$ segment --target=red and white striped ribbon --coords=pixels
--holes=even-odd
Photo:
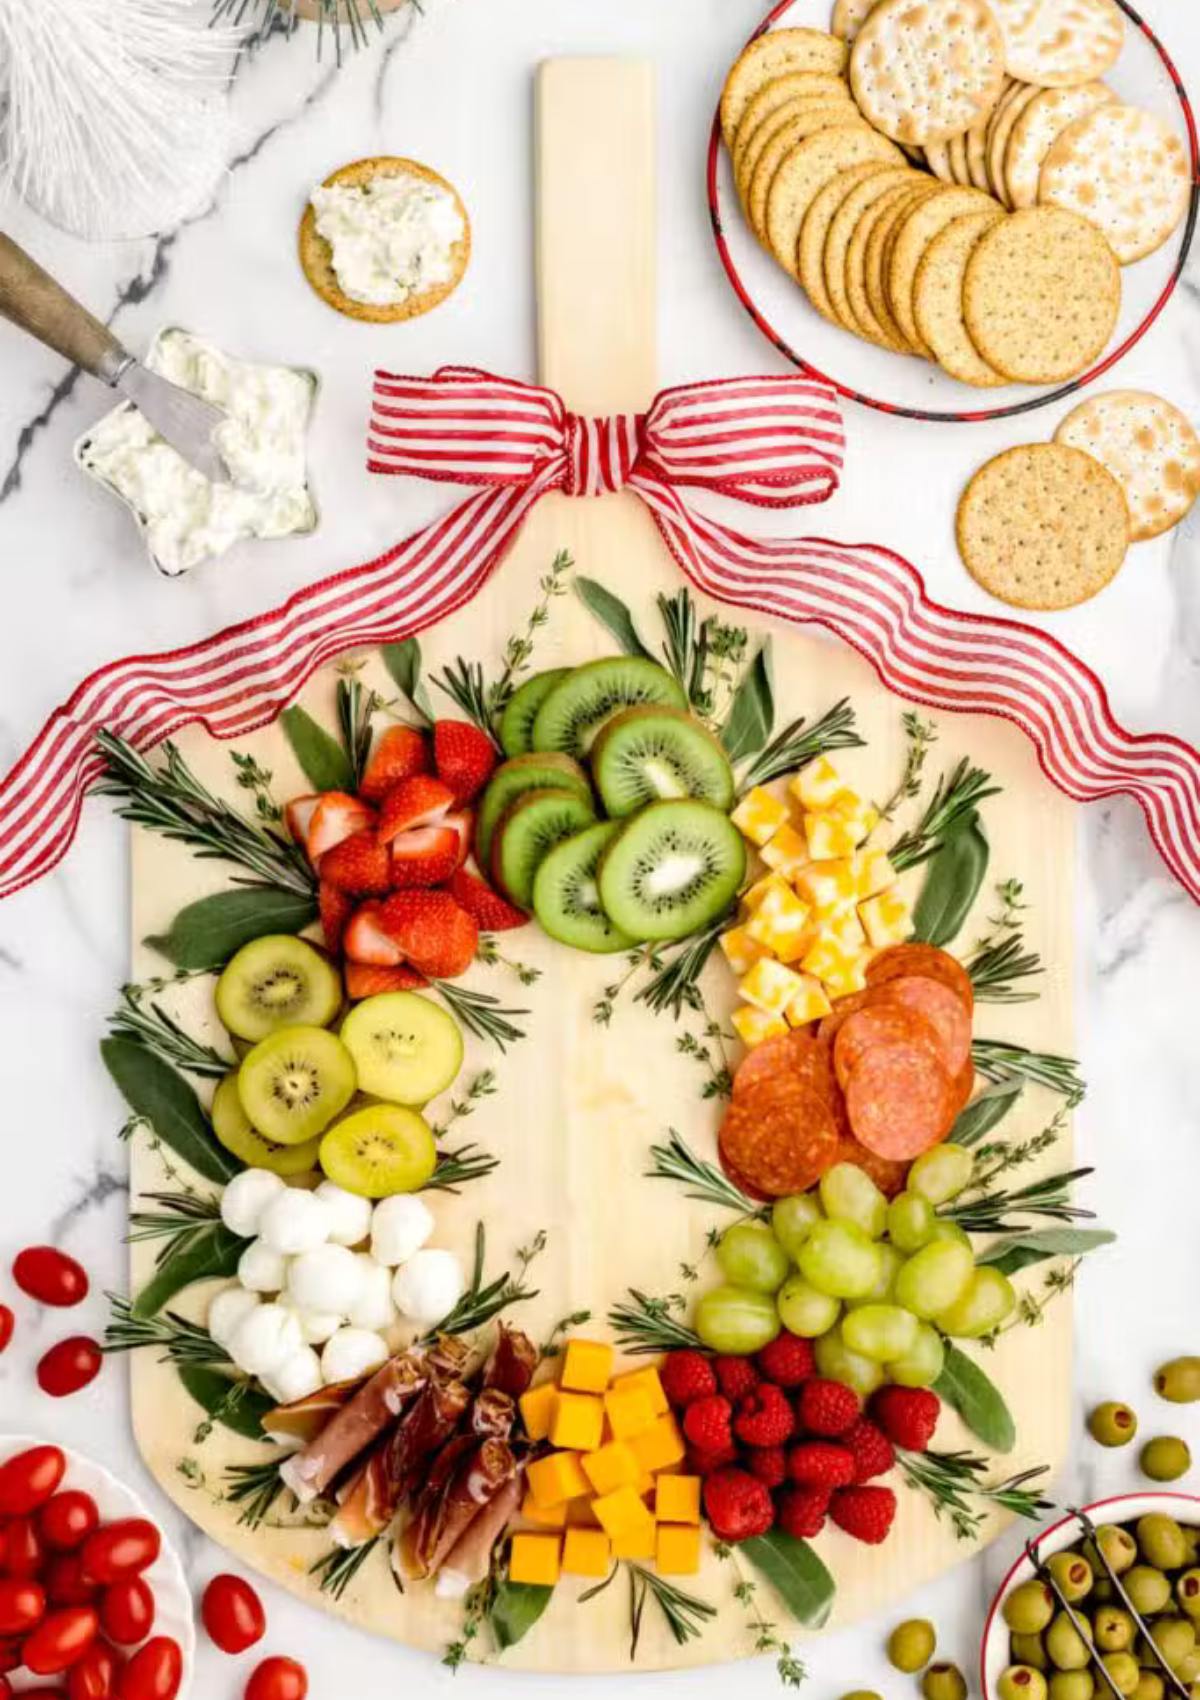
[[[277,609],[183,649],[118,661],[91,675],[55,713],[0,786],[0,896],[38,879],[61,859],[74,836],[84,796],[102,769],[94,734],[104,726],[144,750],[195,721],[219,739],[243,736],[274,718],[318,667],[348,649],[394,641],[428,628],[474,597],[512,545],[529,511],[549,489],[590,496],[624,488],[641,496],[684,575],[712,598],[790,621],[822,625],[861,652],[896,695],[938,709],[999,715],[1025,730],[1050,781],[1077,800],[1133,796],[1165,861],[1193,898],[1200,902],[1200,755],[1170,735],[1130,735],[1115,721],[1099,680],[1052,637],[1010,620],[957,613],[930,601],[915,568],[882,547],[841,545],[819,538],[756,540],[699,513],[687,498],[690,488],[710,489],[748,504],[787,508],[825,499],[838,485],[844,442],[837,396],[824,384],[802,377],[734,379],[667,390],[646,414],[587,421],[570,414],[553,391],[456,367],[424,380],[377,373],[369,440],[371,469],[474,486],[474,492],[443,517],[368,563],[307,587]]]

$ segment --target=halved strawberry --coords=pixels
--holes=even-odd
[[[360,796],[372,802],[379,802],[387,791],[406,778],[429,770],[429,751],[425,737],[418,729],[403,725],[390,727],[379,735],[374,742],[359,789]]]
[[[335,954],[339,952],[346,923],[354,909],[354,901],[352,896],[326,880],[322,880],[319,885],[318,902],[320,919],[326,944],[329,950]]]
[[[391,968],[400,966],[404,960],[404,954],[397,942],[383,924],[380,905],[374,901],[360,906],[346,927],[343,936],[343,952],[350,963]]]
[[[453,828],[458,835],[459,849],[455,866],[460,869],[467,859],[471,849],[474,830],[474,811],[467,809],[452,812],[443,817],[441,824],[445,827]]]
[[[432,775],[416,775],[402,781],[388,792],[381,805],[378,832],[380,842],[386,844],[402,832],[417,828],[439,824],[453,805],[454,797],[448,786]]]
[[[344,840],[373,826],[375,822],[375,811],[359,800],[345,793],[333,791],[321,795],[312,814],[304,845],[310,860],[315,867],[326,853]]]
[[[399,891],[380,906],[379,921],[404,957],[418,969],[432,978],[454,978],[466,971],[476,956],[479,934],[478,925],[447,891]]]
[[[390,845],[391,863],[391,889],[432,888],[445,882],[458,866],[460,853],[460,838],[453,827],[437,825],[421,827],[401,833]]]
[[[321,793],[300,795],[284,806],[284,822],[291,837],[302,846],[306,844],[313,814],[321,799]]]
[[[478,727],[470,722],[454,720],[440,720],[434,723],[433,734],[434,760],[437,775],[451,788],[458,803],[470,802],[490,777],[498,762],[498,753],[492,740]]]
[[[405,965],[390,967],[369,965],[351,962],[346,964],[344,978],[346,994],[352,1000],[360,1000],[383,993],[416,989],[428,985],[428,979],[415,969]]]
[[[481,931],[490,932],[510,930],[526,925],[531,918],[525,912],[510,904],[481,879],[463,868],[453,874],[448,883],[449,890],[461,907],[477,921]]]
[[[383,895],[392,889],[391,859],[388,848],[380,843],[372,830],[355,833],[336,845],[323,856],[320,868],[321,879],[345,892],[357,895]]]

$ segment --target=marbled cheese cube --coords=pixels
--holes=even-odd
[[[817,1020],[830,1013],[831,1004],[821,981],[808,974],[801,974],[801,988],[786,1008],[785,1019],[791,1027],[800,1027]]]
[[[768,946],[753,937],[745,926],[729,929],[721,936],[720,945],[732,972],[739,977],[749,972],[756,962],[769,953]]]
[[[794,776],[789,785],[789,792],[798,803],[803,811],[819,811],[828,808],[837,794],[844,788],[844,784],[835,767],[826,757],[822,756]]]
[[[740,1039],[747,1049],[752,1049],[770,1038],[783,1035],[787,1030],[787,1024],[782,1016],[773,1015],[746,1003],[732,1013],[731,1022]]]
[[[858,905],[858,913],[870,944],[878,948],[903,942],[911,936],[914,924],[909,903],[894,888],[878,893]]]
[[[774,871],[791,880],[809,859],[808,847],[804,838],[792,824],[784,824],[761,849],[762,860]]]
[[[789,963],[803,955],[808,943],[810,928],[810,912],[808,906],[789,889],[769,892],[743,929],[750,940],[763,946],[782,962]]]
[[[830,988],[835,986],[840,989],[830,995],[844,995],[841,989],[843,983],[851,973],[858,954],[856,949],[841,942],[837,935],[823,928],[815,938],[811,947],[802,960],[801,966],[805,974],[813,975]]]
[[[754,787],[738,805],[731,815],[731,819],[745,837],[757,846],[763,846],[788,819],[787,805],[762,787]]]
[[[858,831],[857,825],[841,815],[831,812],[804,814],[804,830],[812,857],[817,860],[848,858],[866,834]]]
[[[882,850],[857,850],[849,859],[858,896],[863,899],[872,897],[895,884],[896,873],[886,852]]]
[[[856,843],[862,843],[874,829],[880,819],[877,809],[850,788],[846,788],[837,794],[828,812],[844,822],[856,835]]]
[[[851,859],[843,857],[810,862],[796,877],[796,891],[810,904],[815,918],[822,920],[852,908],[861,894],[858,887],[858,878]]]
[[[762,958],[739,982],[738,989],[743,999],[769,1015],[781,1016],[789,1003],[799,989],[799,975],[783,964],[770,958]]]
[[[770,891],[775,890],[789,891],[790,887],[781,874],[772,871],[760,878],[741,895],[740,908],[743,920],[753,914]]]
[[[825,987],[831,999],[835,1000],[864,990],[868,984],[866,970],[874,952],[871,948],[866,948],[853,957],[841,957],[840,962],[823,977]]]

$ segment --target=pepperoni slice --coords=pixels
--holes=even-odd
[[[944,1138],[954,1119],[953,1079],[936,1053],[920,1043],[904,1042],[873,1047],[861,1058],[848,1082],[846,1097],[849,1118],[855,1137],[877,1156],[893,1159],[912,1159]]]
[[[752,1185],[745,1175],[735,1168],[728,1159],[723,1149],[718,1145],[718,1154],[722,1169],[731,1182],[750,1198],[758,1202],[770,1202],[770,1196]]]
[[[972,1097],[975,1083],[975,1067],[973,1058],[969,1057],[966,1063],[953,1082],[953,1088],[956,1118],[966,1108]]]
[[[955,993],[942,982],[922,976],[898,978],[886,983],[885,994],[888,1001],[895,1001],[923,1017],[936,1033],[947,1069],[952,1078],[956,1078],[971,1059],[971,1020]]]
[[[839,1141],[832,1108],[817,1091],[793,1075],[761,1079],[733,1100],[726,1111],[719,1138],[722,1160],[754,1188],[772,1198],[805,1191],[817,1181],[833,1161]]]
[[[852,1163],[866,1173],[888,1200],[894,1197],[904,1190],[909,1168],[908,1162],[880,1156],[866,1148],[850,1134],[846,1134],[838,1148],[835,1161]]]
[[[797,1050],[810,1042],[806,1036],[798,1032],[791,1031],[765,1040],[749,1052],[736,1070],[733,1085],[734,1096],[740,1096],[745,1090],[763,1079],[781,1076],[792,1072]]]
[[[832,1042],[843,1023],[858,1010],[877,1000],[879,994],[871,989],[851,994],[837,1000],[833,1005],[830,1014],[822,1018],[818,1030],[818,1038],[824,1042]]]
[[[884,948],[869,963],[866,972],[868,983],[873,987],[898,978],[920,976],[938,981],[953,990],[970,1016],[974,1008],[973,986],[966,970],[953,955],[937,947],[922,943],[906,943]]]
[[[898,1001],[879,1001],[851,1013],[837,1031],[833,1045],[833,1055],[837,1081],[844,1092],[851,1073],[863,1055],[875,1045],[903,1042],[922,1043],[941,1054],[941,1042],[937,1031],[922,1014]]]

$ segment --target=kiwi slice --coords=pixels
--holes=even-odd
[[[601,905],[616,925],[638,940],[673,940],[689,935],[724,913],[733,900],[745,875],[746,855],[743,839],[726,814],[706,802],[688,800],[653,803],[629,819],[601,858],[597,876]]]
[[[515,691],[500,717],[499,728],[500,741],[505,754],[511,758],[531,751],[533,726],[537,711],[550,691],[570,674],[571,668],[558,668],[540,672],[532,676]]]
[[[429,1124],[414,1109],[391,1104],[373,1104],[349,1114],[329,1128],[321,1141],[320,1154],[321,1166],[328,1180],[357,1195],[374,1199],[417,1190],[431,1178],[437,1162],[435,1142]]]
[[[253,1128],[242,1106],[237,1085],[237,1072],[233,1071],[218,1084],[213,1098],[210,1115],[214,1133],[220,1143],[249,1167],[262,1168],[288,1178],[314,1170],[318,1163],[319,1137],[300,1145],[288,1146],[268,1140]]]
[[[601,907],[595,874],[602,853],[621,829],[619,822],[609,821],[596,824],[554,846],[544,858],[535,873],[532,894],[534,911],[545,932],[554,939],[581,950],[596,953],[608,953],[624,949],[638,942],[615,927]]]
[[[476,819],[475,840],[476,860],[483,871],[490,867],[493,836],[501,817],[520,794],[533,789],[550,788],[572,791],[590,803],[591,787],[585,770],[570,757],[553,753],[528,753],[504,762],[493,774],[479,802]]]
[[[600,728],[617,712],[633,706],[656,705],[685,709],[687,705],[683,691],[674,678],[658,664],[640,657],[609,657],[578,667],[550,691],[536,713],[533,730],[533,749],[541,751],[557,751],[580,759],[587,754]]]
[[[696,797],[728,812],[735,800],[732,768],[719,740],[686,711],[650,706],[630,708],[608,719],[592,746],[591,763],[594,780],[607,814],[621,819],[649,802]]]
[[[353,1057],[339,1038],[325,1029],[307,1024],[283,1028],[261,1041],[245,1057],[238,1072],[238,1095],[250,1123],[271,1141],[292,1146],[303,1144],[322,1132],[350,1101],[357,1085]]]
[[[516,904],[527,910],[531,908],[534,876],[542,860],[554,846],[592,823],[595,818],[591,803],[570,790],[551,788],[525,792],[512,803],[502,816],[493,838],[491,864],[492,877],[502,891]]]
[[[339,1032],[356,1065],[359,1087],[368,1094],[401,1105],[422,1105],[450,1085],[460,1070],[463,1054],[463,1036],[455,1021],[439,1005],[410,991],[380,994],[363,1000],[349,1013]]]
[[[284,1026],[300,1024],[320,1027],[331,1021],[342,1003],[342,985],[334,967],[311,945],[294,935],[264,935],[243,946],[231,959],[218,979],[215,991],[216,1011],[231,1034],[256,1042]]]

